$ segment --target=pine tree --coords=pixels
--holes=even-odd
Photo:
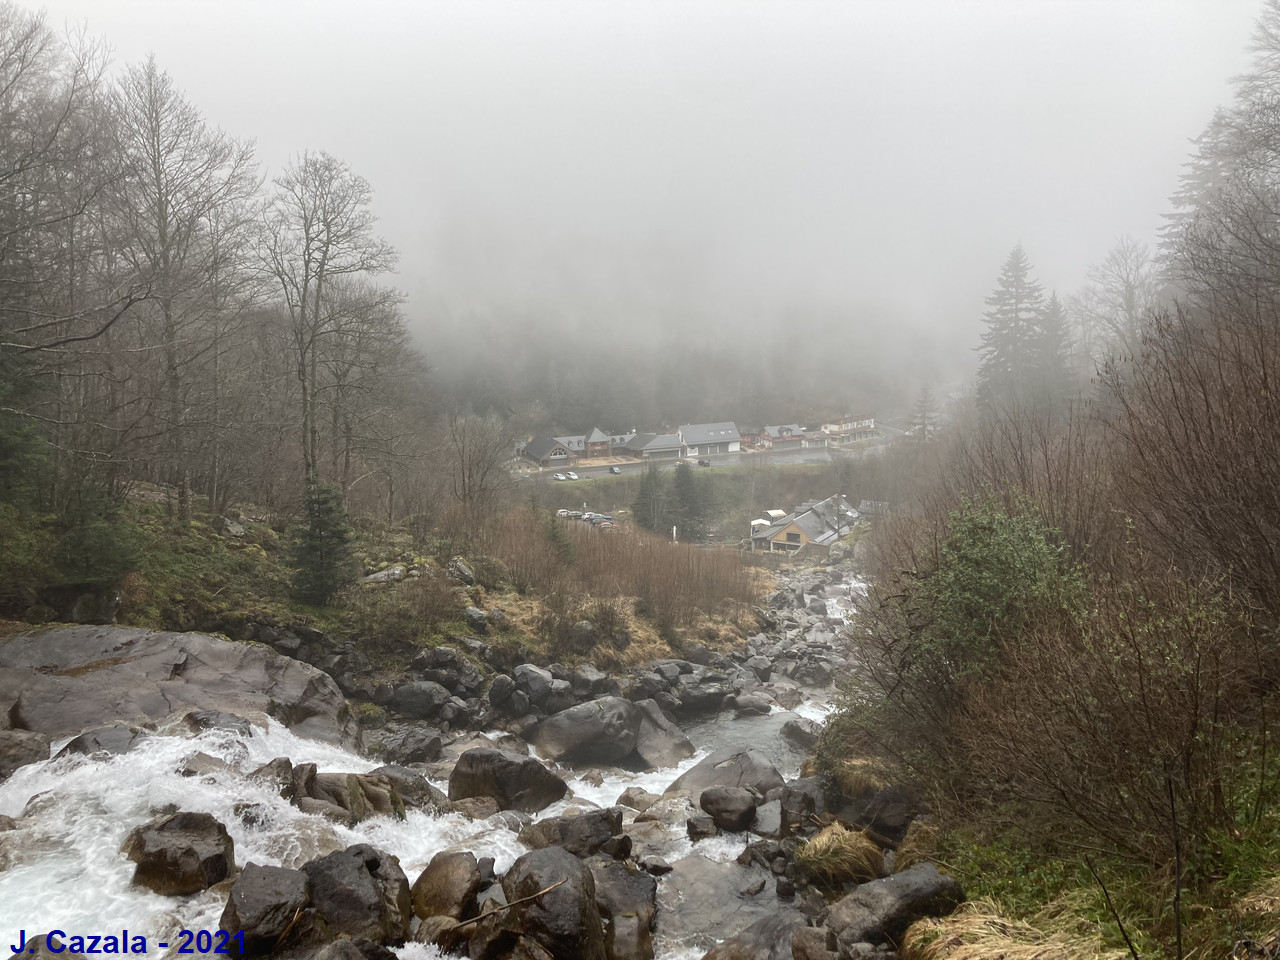
[[[1054,292],[1040,313],[1033,343],[1032,367],[1033,371],[1034,399],[1044,403],[1055,404],[1065,401],[1070,396],[1072,384],[1070,362],[1072,347],[1066,310]]]
[[[1013,250],[1003,266],[996,289],[985,301],[989,308],[984,317],[989,328],[982,334],[981,359],[978,375],[978,400],[981,405],[988,408],[996,404],[1029,397],[1034,383],[1036,346],[1044,303],[1042,287],[1030,277],[1030,264],[1020,243]]]
[[[674,507],[672,519],[677,528],[679,539],[688,542],[702,542],[706,536],[706,524],[704,499],[692,469],[686,461],[676,466],[674,481]]]
[[[666,524],[667,514],[666,502],[667,498],[662,477],[656,464],[650,464],[647,470],[641,475],[639,489],[632,507],[632,515],[641,527],[654,532],[662,532]]]
[[[911,417],[911,434],[917,442],[925,443],[936,439],[938,417],[937,402],[930,385],[925,384],[917,396]]]
[[[308,484],[305,498],[306,526],[301,529],[293,545],[292,558],[295,569],[293,588],[298,599],[317,606],[327,603],[354,575],[354,564],[350,548],[351,532],[339,489],[332,485]]]

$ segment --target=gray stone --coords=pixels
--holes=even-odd
[[[783,910],[775,915],[759,920],[740,933],[718,944],[703,956],[702,960],[793,960],[793,935],[796,930],[804,928],[807,923],[803,914],[793,910]]]
[[[780,731],[783,738],[800,749],[806,751],[811,750],[817,743],[822,731],[822,726],[814,721],[798,717],[785,722]]]
[[[406,568],[402,565],[393,565],[364,577],[363,582],[372,584],[383,583],[393,583],[403,581],[406,575]]]
[[[699,805],[715,822],[720,829],[732,832],[741,832],[750,828],[755,819],[757,796],[747,788],[718,786],[708,788],[701,793]]]
[[[642,713],[636,737],[635,751],[651,768],[662,768],[675,766],[695,753],[695,748],[679,727],[669,721],[654,699],[635,701],[635,705]]]
[[[436,916],[447,916],[456,921],[468,919],[476,914],[476,897],[485,881],[475,856],[469,852],[442,852],[436,854],[412,886],[411,895],[414,913],[421,919]]]
[[[179,812],[154,819],[133,829],[122,846],[122,853],[137,865],[131,883],[165,896],[179,896],[197,893],[228,877],[235,871],[234,844],[224,825],[205,812]]]
[[[644,713],[631,702],[620,697],[604,697],[562,710],[523,732],[525,739],[549,759],[571,763],[607,763],[621,759],[633,753]]]
[[[232,887],[219,922],[219,929],[233,933],[243,931],[245,956],[261,956],[271,953],[288,931],[293,942],[306,939],[311,930],[311,919],[306,909],[310,905],[309,882],[306,874],[301,871],[248,863]]]
[[[652,930],[656,911],[656,882],[651,874],[630,864],[612,860],[595,859],[587,862],[595,883],[596,901],[603,921],[607,955],[612,960],[653,960]]]
[[[0,730],[0,781],[8,778],[19,768],[28,764],[49,759],[51,742],[50,737],[39,732],[23,730]]]
[[[697,795],[710,786],[728,786],[749,787],[763,795],[773,788],[784,785],[783,779],[774,766],[766,758],[754,751],[728,747],[711,754],[681,776],[668,787],[665,793],[669,794],[683,790]]]
[[[551,846],[558,846],[579,857],[587,857],[602,851],[609,843],[611,838],[621,833],[622,825],[622,811],[619,806],[606,809],[590,811],[575,816],[549,817],[531,824],[520,831],[518,837],[519,841],[532,849],[539,849]]]
[[[321,919],[328,936],[367,939],[380,944],[401,945],[408,936],[412,907],[409,884],[396,857],[367,844],[358,844],[309,862],[301,868],[308,878],[312,905]]]
[[[449,799],[453,801],[474,797],[492,797],[502,809],[515,809],[533,813],[564,797],[568,789],[565,781],[549,771],[536,759],[505,751],[478,748],[467,751],[460,757],[449,779]]]
[[[468,605],[464,611],[464,618],[469,628],[476,633],[482,635],[487,634],[489,627],[488,617],[484,611],[474,606]]]
[[[389,707],[395,712],[410,719],[425,720],[433,719],[444,705],[451,701],[453,695],[443,686],[428,679],[404,684],[396,688]]]
[[[519,690],[525,693],[532,705],[542,707],[546,702],[552,691],[553,678],[549,671],[530,663],[519,664],[511,673]]]
[[[947,915],[964,900],[963,892],[955,879],[940,872],[933,863],[920,863],[890,877],[861,884],[852,892],[831,907],[827,923],[842,946],[864,941],[875,942],[897,938],[917,919]]]

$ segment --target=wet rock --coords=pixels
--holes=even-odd
[[[415,725],[395,732],[383,739],[381,756],[389,762],[397,764],[420,763],[428,763],[439,759],[442,753],[443,742],[437,731],[430,727]]]
[[[709,787],[718,786],[750,787],[763,795],[773,788],[785,784],[774,765],[757,752],[730,747],[715,752],[705,758],[671,784],[667,790],[667,794],[682,790],[697,794]]]
[[[668,720],[654,699],[635,701],[635,706],[642,714],[636,738],[635,751],[651,769],[675,766],[695,753],[691,742],[677,726]]]
[[[385,778],[394,788],[405,808],[421,809],[436,814],[444,812],[448,807],[448,797],[424,777],[411,770],[395,764],[388,764],[371,771],[367,776]]]
[[[181,776],[188,777],[202,777],[214,775],[238,775],[234,767],[222,760],[202,752],[197,752],[183,762],[178,771]]]
[[[568,789],[565,781],[549,771],[536,759],[505,751],[477,748],[462,754],[449,777],[449,797],[451,801],[474,797],[492,797],[501,808],[535,812],[564,797]]]
[[[715,862],[695,853],[672,862],[672,870],[658,886],[658,906],[661,936],[707,950],[718,941],[737,934],[758,920],[775,914],[779,909],[779,903],[773,891],[770,872],[754,864],[743,866],[734,862]],[[758,895],[743,895],[742,891],[764,880],[767,886]]]
[[[634,751],[644,713],[634,703],[619,697],[604,697],[559,711],[524,732],[524,738],[548,758],[568,763],[607,763],[625,758]]]
[[[727,698],[725,705],[728,709],[733,709],[737,717],[756,716],[767,716],[771,711],[771,704],[763,697],[755,695],[743,694]]]
[[[401,945],[408,936],[412,907],[409,884],[395,857],[367,844],[358,844],[309,862],[301,868],[308,878],[312,906],[328,937],[364,938],[380,944]]]
[[[754,811],[755,819],[752,828],[755,832],[765,837],[776,838],[784,835],[782,816],[782,804],[780,800],[773,800],[758,806]]]
[[[755,820],[758,797],[750,790],[740,787],[710,787],[702,792],[699,801],[700,806],[715,822],[719,828],[731,832],[741,832],[750,828]]]
[[[311,917],[306,911],[310,904],[309,882],[306,874],[301,871],[248,863],[233,885],[219,922],[219,929],[233,933],[243,930],[245,956],[261,956],[274,952],[286,931],[293,935],[292,943],[302,940],[312,931]]]
[[[412,886],[411,895],[414,913],[422,919],[434,916],[446,916],[456,921],[468,919],[476,915],[476,897],[485,881],[476,858],[471,852],[441,853],[436,854]]]
[[[51,740],[49,736],[34,731],[20,730],[0,730],[0,781],[8,778],[19,768],[28,764],[49,759]]]
[[[500,706],[506,703],[517,688],[515,681],[509,676],[505,674],[499,674],[493,679],[488,692],[489,702],[495,706]]]
[[[643,813],[661,799],[659,796],[639,787],[633,786],[625,789],[615,802],[619,805],[628,807]]]
[[[133,829],[125,840],[121,852],[137,865],[131,883],[162,895],[177,896],[193,894],[225,879],[235,871],[234,845],[223,824],[207,813],[180,812],[156,818]]]
[[[718,835],[718,828],[713,818],[709,816],[693,816],[686,821],[686,830],[689,839],[695,843],[703,839],[709,839]]]
[[[653,876],[657,877],[666,875],[672,871],[671,864],[661,857],[652,856],[643,858],[639,863],[640,866]]]
[[[793,910],[784,910],[775,915],[758,921],[740,933],[715,946],[703,956],[702,960],[793,960],[792,940],[794,931],[805,926],[806,921],[803,915]]]
[[[933,863],[920,863],[890,877],[861,884],[852,892],[831,907],[827,923],[842,946],[864,941],[875,942],[898,938],[913,921],[926,917],[947,915],[964,900],[964,894],[955,879],[940,872]]]
[[[342,692],[329,676],[309,665],[284,657],[265,646],[234,642],[207,634],[163,632],[131,627],[99,626],[63,626],[19,633],[0,639],[0,702],[17,698],[11,724],[55,737],[77,735],[105,724],[159,722],[178,712],[213,710],[239,714],[266,713],[280,720],[300,736],[341,744],[350,749],[360,749],[358,725],[348,712]]]
[[[461,814],[471,820],[486,820],[501,812],[498,801],[491,797],[470,797],[448,802],[448,808],[450,812]]]
[[[622,811],[619,806],[602,810],[591,811],[575,816],[549,817],[536,822],[522,829],[518,836],[520,842],[533,849],[558,846],[579,857],[587,857],[599,852],[622,830]]]
[[[287,757],[277,757],[247,774],[249,779],[269,783],[276,788],[283,799],[291,800],[295,793],[295,782],[292,762]]]
[[[801,750],[808,751],[815,746],[822,732],[822,726],[810,720],[803,718],[795,718],[784,723],[780,731],[783,738]]]
[[[525,663],[517,666],[511,673],[518,689],[526,695],[533,706],[544,707],[551,693],[554,679],[549,671],[530,663]]]
[[[593,876],[588,866],[562,848],[551,847],[530,852],[517,859],[502,880],[502,889],[507,903],[534,897],[479,923],[470,943],[470,956],[487,958],[506,957],[547,958],[555,960],[607,960],[603,929]]]
[[[249,738],[253,732],[253,724],[246,718],[216,710],[189,711],[182,720],[193,733],[199,733],[211,730],[225,731],[240,738]]]
[[[652,932],[656,910],[656,882],[651,874],[632,865],[616,861],[596,859],[587,862],[595,883],[596,899],[604,926],[606,952],[610,960],[653,960]]]
[[[80,734],[67,743],[57,754],[58,758],[79,754],[88,755],[101,752],[118,755],[127,753],[137,741],[148,735],[149,732],[127,723],[113,723]]]
[[[393,711],[409,719],[426,720],[435,717],[442,707],[451,701],[452,695],[444,686],[433,681],[425,680],[407,683],[395,688],[390,705]]]

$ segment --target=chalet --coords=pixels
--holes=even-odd
[[[679,427],[677,434],[683,447],[683,455],[689,457],[702,457],[714,454],[733,453],[740,452],[742,438],[734,422],[719,422],[717,423],[691,424]]]
[[[542,467],[562,467],[568,465],[574,457],[571,450],[558,440],[553,438],[534,438],[527,442],[523,448],[522,455]]]
[[[683,446],[678,434],[659,435],[642,433],[637,433],[625,446],[614,452],[640,459],[680,458],[683,453]]]
[[[826,448],[829,444],[830,439],[829,435],[820,431],[812,431],[806,430],[803,435],[802,446],[807,449],[819,449]]]
[[[820,430],[830,437],[830,443],[836,445],[874,439],[879,436],[876,426],[874,416],[865,416],[861,417],[846,417],[832,423],[824,423]]]
[[[576,436],[567,436],[553,438],[558,442],[562,444],[576,458],[580,458],[586,455],[586,435],[578,435]]]
[[[753,521],[750,538],[752,552],[795,552],[811,542],[826,547],[848,532],[860,517],[844,497],[838,496],[819,501],[810,501],[800,505],[794,512],[778,517],[776,511],[769,511],[768,519]]]
[[[609,457],[612,452],[612,444],[610,436],[604,433],[598,428],[594,428],[585,438],[586,450],[586,457]]]
[[[774,426],[765,426],[760,435],[759,446],[764,449],[799,449],[802,445],[804,432],[799,424],[786,424]]]

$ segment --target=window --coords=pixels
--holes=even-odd
[[[801,540],[801,534],[797,532],[788,532],[786,536],[789,543],[799,543]]]

